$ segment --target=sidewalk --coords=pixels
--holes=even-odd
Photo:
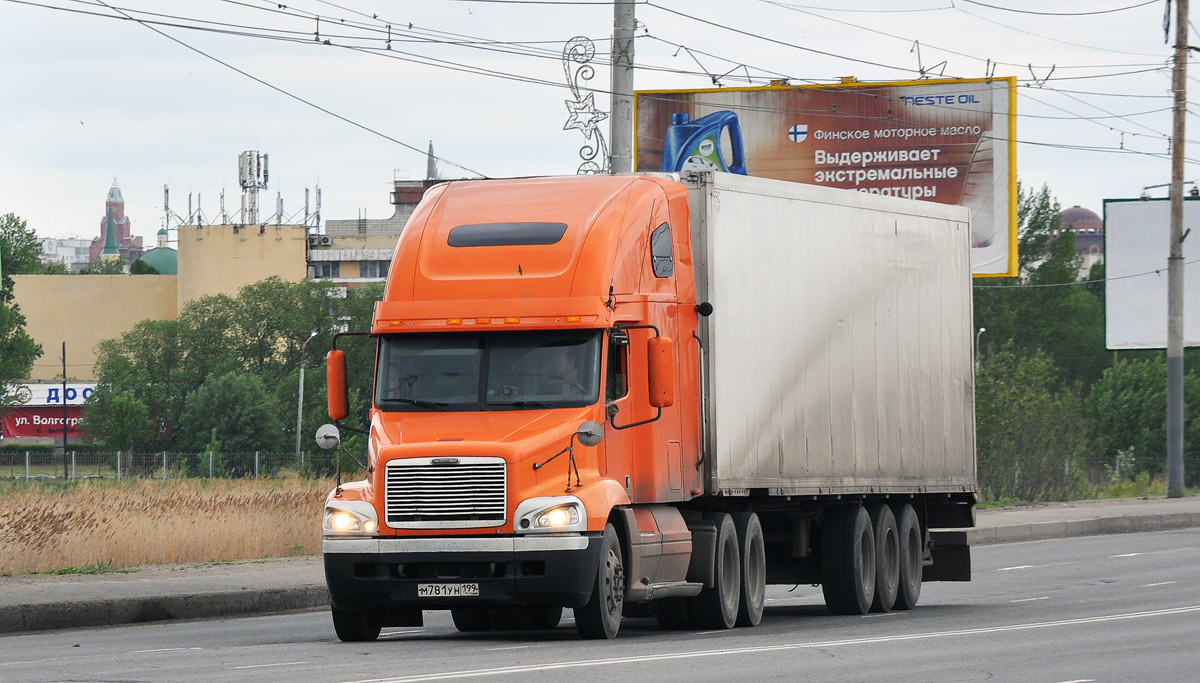
[[[223,617],[325,608],[328,604],[322,563],[319,555],[198,565],[158,565],[99,575],[25,575],[0,577],[0,634],[169,620]],[[975,528],[967,531],[971,546],[1081,536],[1200,527],[1200,495],[1177,499],[1133,499],[1063,503],[979,511]]]

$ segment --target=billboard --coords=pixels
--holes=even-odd
[[[64,412],[63,405],[67,405],[66,412],[67,432],[68,438],[77,436],[76,428],[81,419],[83,403],[95,391],[95,382],[68,382],[65,386],[61,383],[30,382],[32,383],[10,385],[14,392],[17,405],[0,413],[0,438],[21,437],[62,437]]]
[[[1104,251],[1106,284],[1105,327],[1106,347],[1110,349],[1165,349],[1167,345],[1167,311],[1170,199],[1109,199],[1104,201]],[[1185,284],[1184,309],[1184,346],[1200,346],[1200,296],[1196,296],[1196,279],[1200,274],[1192,265],[1200,259],[1200,239],[1183,240]],[[1184,203],[1184,230],[1200,226],[1200,199],[1188,198]]]
[[[636,129],[635,162],[636,171],[681,172],[691,170],[715,170],[967,206],[972,216],[972,273],[977,276],[1016,276],[1017,270],[1015,159],[1015,77],[824,85],[635,92]]]

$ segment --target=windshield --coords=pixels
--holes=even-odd
[[[449,334],[445,333],[388,335],[381,338],[375,396],[376,408],[387,411],[459,411],[552,408],[590,405],[598,399],[601,333],[597,331],[534,331]]]

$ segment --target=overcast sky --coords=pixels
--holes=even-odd
[[[221,190],[230,213],[239,208],[237,154],[253,149],[270,155],[270,183],[259,202],[270,215],[281,192],[286,216],[302,213],[306,188],[322,188],[322,218],[387,217],[392,178],[423,178],[426,146],[433,141],[442,177],[573,174],[584,137],[564,128],[570,96],[561,58],[563,43],[575,35],[597,42],[595,88],[607,91],[612,4],[597,1],[525,2],[518,0],[288,1],[0,0],[0,93],[0,213],[15,212],[42,236],[98,236],[107,191],[116,177],[136,234],[152,239],[163,223],[163,185],[170,186],[170,209],[186,215],[189,192],[211,222],[218,219]],[[1058,2],[939,0],[653,0],[637,4],[636,89],[764,86],[770,78],[789,77],[793,84],[834,82],[845,75],[864,81],[908,80],[925,73],[952,77],[1017,76],[1017,174],[1026,187],[1047,184],[1064,207],[1079,204],[1101,213],[1103,199],[1137,196],[1144,186],[1169,182],[1171,47],[1163,41],[1164,0],[1065,0]],[[1188,157],[1200,160],[1200,118],[1189,110]],[[1190,162],[1185,177],[1200,178],[1200,165]],[[597,105],[608,111],[608,95],[598,94]],[[1187,80],[1200,93],[1200,71]],[[1094,14],[1057,17],[1043,12]]]

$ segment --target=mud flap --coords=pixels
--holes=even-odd
[[[971,569],[970,548],[967,541],[967,532],[963,530],[930,530],[932,563],[923,566],[922,581],[971,581]]]

